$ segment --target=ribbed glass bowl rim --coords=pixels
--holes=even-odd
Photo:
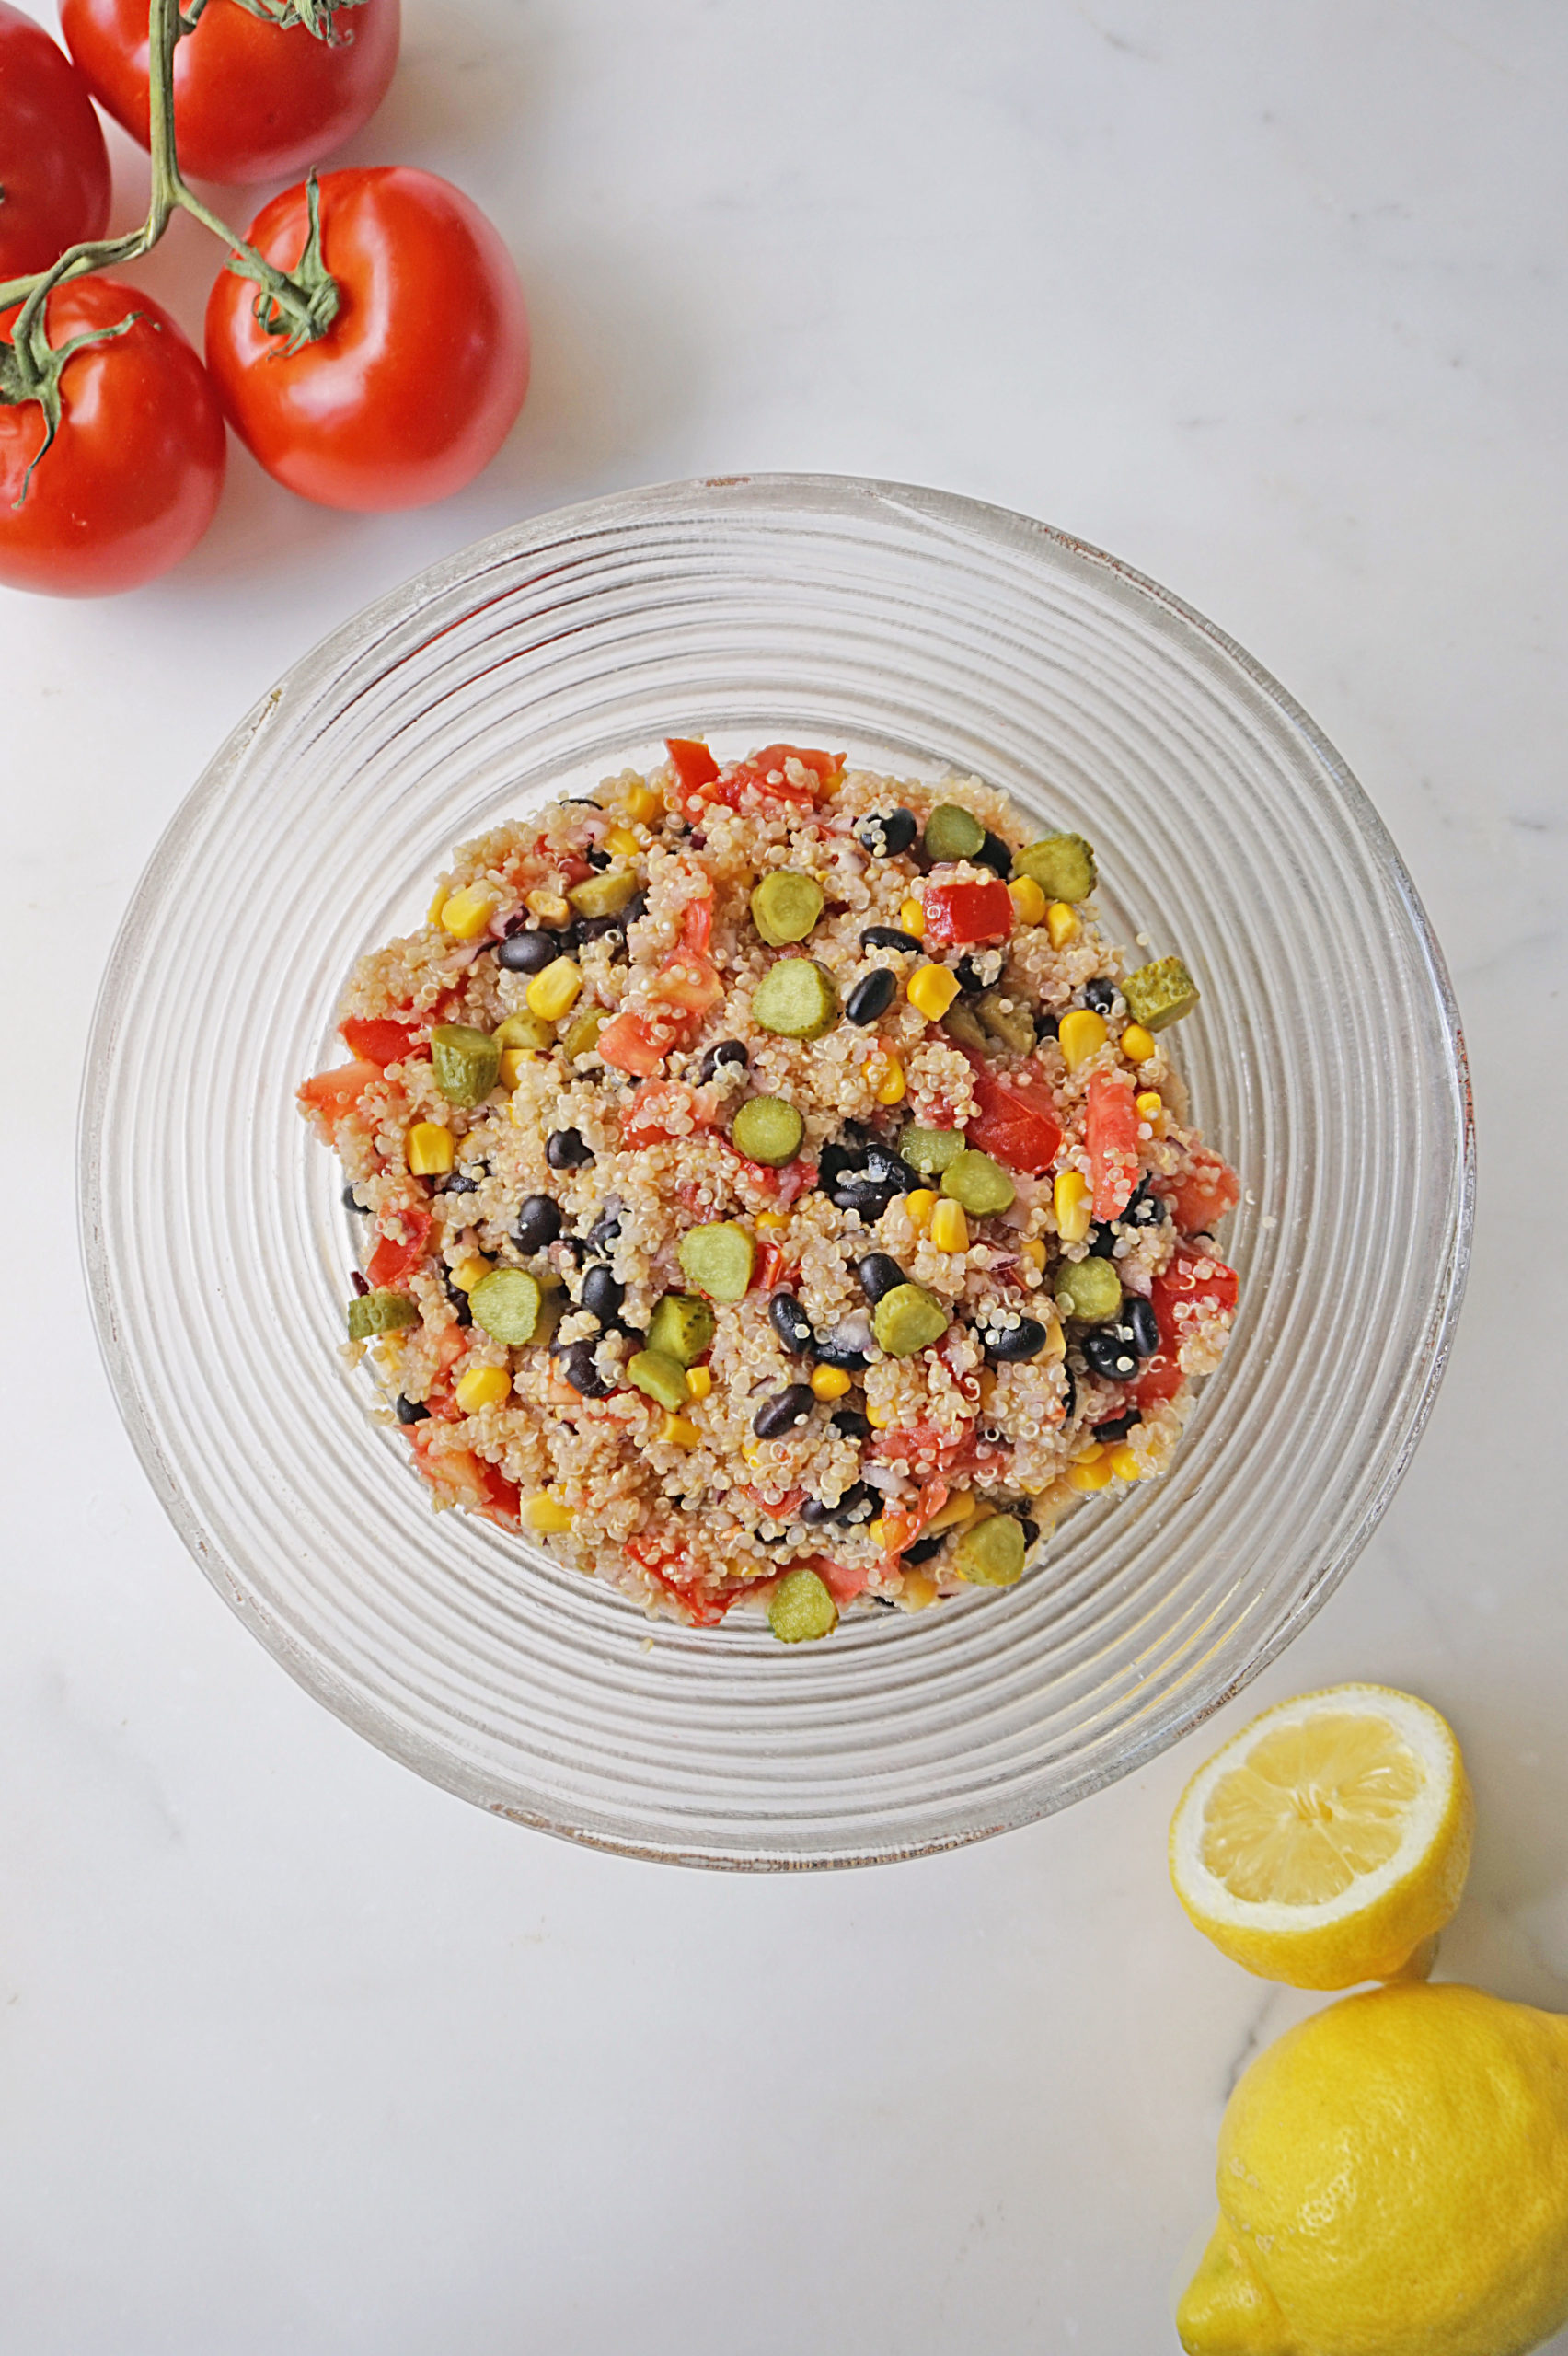
[[[226,1602],[298,1681],[350,1725],[435,1783],[513,1819],[619,1854],[727,1867],[777,1868],[883,1862],[948,1848],[1037,1819],[1127,1773],[1199,1726],[1279,1654],[1338,1585],[1378,1522],[1409,1463],[1436,1396],[1461,1306],[1470,1243],[1474,1187],[1473,1117],[1462,1033],[1446,964],[1416,891],[1377,811],[1332,745],[1292,697],[1239,644],[1180,597],[1113,556],[1035,519],[951,492],[868,478],[765,474],[699,479],[640,488],[545,514],[452,554],[364,608],[303,656],[238,724],[175,814],[152,855],[121,928],[99,990],[84,1076],[77,1141],[81,1236],[89,1297],[109,1380],[137,1455],[182,1541]],[[282,706],[301,710],[327,697],[358,654],[467,583],[530,557],[615,535],[622,556],[633,549],[637,528],[683,517],[746,518],[763,533],[777,516],[852,518],[856,511],[916,518],[1018,559],[1032,545],[1045,568],[1062,557],[1117,584],[1236,667],[1311,757],[1320,788],[1401,908],[1429,983],[1447,1048],[1447,1078],[1457,1110],[1453,1234],[1427,1325],[1431,1342],[1424,1382],[1397,1433],[1379,1437],[1368,1453],[1384,1461],[1358,1523],[1237,1669],[1187,1684],[1180,1700],[1143,1711],[1120,1752],[1063,1778],[1045,1774],[1001,1810],[973,1796],[965,1821],[950,1817],[928,1837],[864,1838],[819,1849],[770,1845],[766,1825],[719,1842],[664,1837],[646,1814],[623,1823],[525,1805],[493,1793],[440,1746],[398,1723],[247,1602],[224,1566],[224,1547],[192,1507],[174,1472],[120,1319],[105,1219],[105,1189],[113,1160],[103,1110],[118,1040],[118,1011],[147,951],[154,915],[188,841],[214,803],[234,791],[260,724]]]

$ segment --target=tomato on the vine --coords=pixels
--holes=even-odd
[[[373,512],[425,504],[460,489],[494,456],[522,406],[529,373],[529,323],[515,269],[496,229],[460,190],[421,169],[389,167],[346,169],[323,176],[318,185],[321,264],[338,286],[340,308],[323,335],[291,350],[285,334],[269,334],[258,316],[256,285],[226,271],[213,283],[206,316],[206,359],[229,421],[264,468],[291,489],[325,505]],[[272,200],[250,225],[248,242],[282,271],[296,271],[308,235],[307,191],[301,185]]]
[[[223,484],[226,453],[222,413],[201,360],[169,315],[138,290],[103,277],[87,276],[55,288],[47,298],[45,322],[50,344],[56,351],[77,335],[113,329],[135,314],[132,325],[72,354],[61,373],[62,419],[54,443],[39,457],[47,429],[43,410],[36,399],[0,405],[0,583],[63,595],[100,595],[134,587],[166,572],[189,553],[211,523]],[[18,314],[0,314],[0,337],[11,339]]]
[[[293,177],[332,152],[367,121],[384,98],[396,68],[400,37],[399,0],[366,0],[336,7],[329,38],[318,38],[303,25],[273,23],[236,0],[206,0],[193,31],[179,38],[174,55],[176,148],[181,169],[189,175],[231,184]],[[145,147],[149,143],[149,28],[146,0],[62,0],[61,25],[73,58],[98,103]]]
[[[0,282],[46,270],[69,246],[101,237],[110,208],[110,169],[103,134],[84,82],[54,41],[31,19],[0,0]]]

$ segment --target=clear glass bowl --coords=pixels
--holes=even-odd
[[[431,569],[326,640],[239,726],[154,855],[111,956],[90,1047],[80,1144],[85,1251],[101,1343],[126,1423],[150,1478],[202,1571],[290,1673],[352,1726],[436,1783],[515,1820],[638,1854],[740,1867],[892,1860],[1031,1821],[1132,1769],[1201,1721],[1284,1647],[1343,1575],[1389,1502],[1435,1395],[1461,1295],[1470,1230],[1472,1136],[1462,1045],[1442,959],[1391,841],[1340,758],[1292,700],[1220,631],[1124,565],[1026,518],[930,491],[836,478],[763,477],[659,487],[525,524]],[[333,1010],[355,954],[417,922],[453,844],[511,814],[656,753],[663,735],[700,733],[732,754],[779,737],[823,743],[904,775],[976,771],[1047,825],[1081,830],[1098,845],[1110,935],[1182,953],[1202,979],[1204,1009],[1179,1034],[1198,1118],[1244,1177],[1228,1247],[1244,1282],[1238,1327],[1168,1479],[1074,1511],[1023,1583],[917,1615],[868,1612],[820,1646],[780,1647],[755,1617],[697,1632],[659,1621],[478,1519],[441,1514],[338,1352],[354,1240],[332,1163],[295,1114],[296,1081],[340,1057]]]

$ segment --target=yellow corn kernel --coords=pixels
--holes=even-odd
[[[1046,918],[1047,905],[1043,889],[1032,877],[1024,876],[1014,880],[1008,887],[1018,920],[1025,925],[1037,926]]]
[[[814,1397],[822,1402],[830,1402],[845,1396],[851,1388],[851,1377],[843,1369],[820,1364],[814,1369],[810,1380],[810,1387]]]
[[[448,895],[442,903],[438,920],[445,930],[459,940],[472,940],[486,929],[496,903],[492,894],[465,887]]]
[[[948,1199],[940,1199],[933,1212],[930,1226],[930,1239],[935,1248],[945,1253],[958,1253],[968,1250],[970,1239],[966,1217],[961,1203]]]
[[[947,1013],[959,994],[960,986],[956,976],[947,966],[928,963],[916,968],[907,984],[906,994],[909,1002],[928,1022],[940,1022]]]
[[[1091,1220],[1091,1190],[1086,1177],[1078,1172],[1069,1170],[1058,1173],[1054,1184],[1054,1207],[1059,1236],[1066,1242],[1081,1242],[1087,1237]]]
[[[689,1396],[694,1400],[705,1399],[710,1394],[713,1387],[713,1380],[710,1369],[706,1366],[695,1366],[686,1369],[686,1379]]]
[[[1066,1346],[1065,1334],[1058,1314],[1053,1310],[1047,1318],[1047,1341],[1039,1356],[1045,1363],[1065,1358]]]
[[[1052,947],[1061,948],[1072,941],[1080,930],[1079,919],[1069,903],[1056,902],[1049,905],[1045,912],[1045,923]]]
[[[1077,1462],[1069,1470],[1066,1478],[1069,1486],[1082,1492],[1098,1492],[1109,1486],[1113,1477],[1112,1468],[1108,1462],[1101,1461]]]
[[[700,1445],[701,1437],[697,1427],[686,1418],[674,1412],[667,1412],[659,1434],[661,1443],[688,1449]]]
[[[1091,1439],[1079,1446],[1073,1461],[1079,1463],[1092,1463],[1097,1461],[1106,1453],[1106,1443]]]
[[[525,895],[525,907],[547,927],[565,926],[571,918],[571,905],[562,895],[539,887]]]
[[[1155,1124],[1159,1122],[1164,1111],[1163,1098],[1159,1091],[1146,1091],[1138,1093],[1135,1099],[1135,1107],[1141,1120]]]
[[[640,847],[637,836],[627,827],[618,826],[609,830],[605,838],[605,849],[615,857],[628,858],[636,855]]]
[[[938,1513],[923,1528],[921,1536],[928,1536],[948,1530],[974,1519],[977,1509],[975,1498],[969,1493],[960,1492],[950,1498]]]
[[[1152,1034],[1141,1024],[1130,1023],[1124,1030],[1120,1043],[1122,1052],[1130,1062],[1140,1065],[1152,1057],[1156,1052],[1156,1043]]]
[[[469,1369],[458,1380],[455,1387],[455,1402],[467,1416],[506,1399],[512,1389],[511,1378],[505,1369],[496,1366],[479,1366]]]
[[[658,815],[663,806],[660,796],[653,789],[641,782],[627,789],[622,797],[622,806],[629,822],[633,825],[648,826]]]
[[[559,1021],[567,1013],[578,996],[582,985],[582,975],[571,958],[563,955],[556,959],[530,980],[525,990],[525,1000],[530,1011],[545,1020]]]
[[[898,918],[898,927],[917,940],[923,939],[925,929],[925,915],[922,902],[911,895],[901,904]]]
[[[940,1199],[932,1189],[922,1187],[913,1191],[903,1198],[905,1209],[917,1234],[924,1234],[928,1229]]]
[[[405,1137],[405,1153],[409,1170],[415,1175],[433,1175],[450,1172],[455,1164],[455,1142],[451,1131],[445,1126],[430,1122],[419,1122],[410,1126]]]
[[[1037,1271],[1043,1273],[1046,1258],[1046,1248],[1043,1241],[1036,1239],[1026,1239],[1019,1247],[1020,1256]]]
[[[741,1446],[744,1459],[750,1465],[755,1467],[759,1462],[763,1444],[749,1436],[743,1439]]]
[[[867,1419],[874,1429],[885,1428],[893,1419],[891,1412],[874,1405],[869,1398],[865,1409]]]
[[[509,1091],[515,1091],[524,1068],[541,1060],[536,1052],[525,1048],[506,1048],[502,1051],[499,1068],[499,1078],[501,1085]]]
[[[1135,1450],[1124,1442],[1111,1449],[1106,1460],[1113,1475],[1126,1482],[1136,1482],[1143,1477],[1143,1467]]]
[[[1108,1029],[1103,1018],[1090,1008],[1073,1009],[1062,1017],[1058,1028],[1058,1041],[1069,1072],[1075,1072],[1102,1047],[1108,1038]]]
[[[427,924],[439,925],[442,920],[442,912],[448,895],[444,885],[438,885],[427,910]]]
[[[880,1050],[867,1061],[866,1071],[875,1101],[885,1106],[896,1105],[906,1093],[906,1081],[902,1065],[897,1057],[884,1050]]]
[[[476,1253],[467,1255],[451,1269],[452,1282],[464,1292],[471,1291],[490,1271],[490,1263],[480,1255]]]
[[[879,1548],[887,1551],[891,1542],[891,1535],[885,1519],[879,1517],[867,1525],[868,1534]]]
[[[755,1215],[754,1224],[757,1230],[766,1233],[772,1233],[783,1230],[788,1223],[786,1216],[774,1211],[764,1211]]]
[[[924,1573],[917,1570],[910,1570],[904,1574],[902,1590],[898,1600],[906,1610],[917,1611],[926,1609],[937,1600],[940,1591],[935,1581]]]
[[[540,1492],[522,1501],[520,1517],[525,1526],[539,1532],[559,1532],[571,1528],[573,1519],[572,1509],[547,1493]]]

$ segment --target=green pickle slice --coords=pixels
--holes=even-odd
[[[1008,1209],[1016,1198],[1016,1188],[1005,1171],[990,1157],[975,1149],[965,1149],[942,1172],[940,1194],[958,1202],[966,1212],[982,1218]]]
[[[1026,1057],[1035,1045],[1035,1027],[1032,1018],[1026,1008],[1010,997],[1005,999],[1000,993],[986,992],[975,1000],[975,1011],[984,1033],[1012,1053]]]
[[[1025,1535],[1020,1520],[1009,1515],[998,1514],[975,1522],[958,1538],[951,1550],[951,1565],[967,1582],[998,1587],[1014,1585],[1021,1576],[1026,1550]]]
[[[502,1048],[490,1035],[473,1026],[463,1024],[436,1025],[431,1034],[433,1074],[438,1090],[451,1103],[466,1109],[481,1103],[495,1086],[499,1075]]]
[[[1173,955],[1142,965],[1125,977],[1121,987],[1132,1020],[1152,1033],[1159,1031],[1189,1013],[1199,1004],[1199,992],[1192,975],[1181,958]]]
[[[790,1161],[798,1151],[803,1138],[804,1123],[798,1110],[784,1100],[767,1095],[750,1099],[740,1107],[732,1125],[731,1138],[737,1149],[752,1161],[767,1166],[778,1166]]]
[[[536,1052],[548,1052],[555,1044],[557,1026],[552,1022],[525,1011],[506,1016],[491,1035],[494,1043],[501,1050],[522,1049]]]
[[[1074,902],[1088,899],[1097,885],[1097,869],[1093,848],[1081,835],[1064,833],[1050,837],[1026,848],[1015,860],[1015,872],[1033,878],[1051,901]]]
[[[818,1574],[803,1565],[786,1574],[777,1586],[769,1600],[767,1615],[771,1632],[778,1640],[786,1643],[816,1640],[830,1634],[837,1624],[837,1609],[831,1594]]]
[[[541,1330],[547,1320],[547,1293],[540,1280],[525,1271],[513,1268],[497,1268],[485,1275],[467,1295],[472,1321],[493,1338],[508,1345],[520,1346],[547,1337]]]
[[[894,1287],[878,1301],[871,1322],[877,1345],[890,1357],[905,1357],[940,1339],[950,1323],[948,1313],[938,1299],[921,1287],[908,1282]]]
[[[979,818],[962,805],[944,803],[934,808],[928,815],[923,832],[923,847],[928,859],[934,862],[948,862],[974,858],[984,845],[986,832]]]
[[[778,1035],[807,1041],[819,1037],[833,1026],[838,1012],[837,992],[831,976],[814,961],[788,957],[776,963],[761,979],[753,997],[753,1014],[759,1026]]]
[[[755,1250],[752,1235],[736,1222],[712,1222],[691,1229],[682,1239],[677,1251],[681,1267],[689,1283],[711,1299],[726,1302],[741,1299],[751,1285]]]
[[[661,1298],[654,1310],[647,1333],[647,1348],[674,1360],[684,1369],[695,1363],[711,1345],[717,1326],[713,1311],[706,1301],[691,1294],[668,1293]]]
[[[347,1328],[350,1340],[363,1341],[380,1334],[404,1329],[420,1322],[419,1308],[409,1295],[391,1288],[378,1288],[353,1299],[347,1307]]]
[[[750,895],[751,914],[758,933],[768,945],[778,946],[801,941],[810,934],[822,915],[824,895],[814,878],[795,871],[774,871],[764,876]]]
[[[631,899],[638,887],[637,876],[631,872],[622,869],[610,869],[598,872],[569,889],[566,897],[580,918],[591,919],[619,914]]]
[[[921,1174],[928,1176],[946,1171],[965,1150],[965,1139],[963,1130],[940,1130],[910,1125],[899,1136],[897,1147],[900,1157]]]
[[[647,1348],[634,1354],[628,1362],[626,1371],[631,1383],[656,1403],[672,1411],[679,1408],[689,1398],[689,1387],[685,1368],[676,1358],[654,1348]]]
[[[1062,1264],[1055,1273],[1057,1304],[1064,1307],[1066,1314],[1087,1323],[1103,1323],[1117,1315],[1123,1297],[1120,1279],[1112,1262],[1090,1256],[1080,1262]]]
[[[561,1050],[568,1061],[573,1061],[588,1053],[596,1046],[599,1034],[609,1017],[603,1009],[593,1007],[577,1015],[568,1027],[561,1039]]]

